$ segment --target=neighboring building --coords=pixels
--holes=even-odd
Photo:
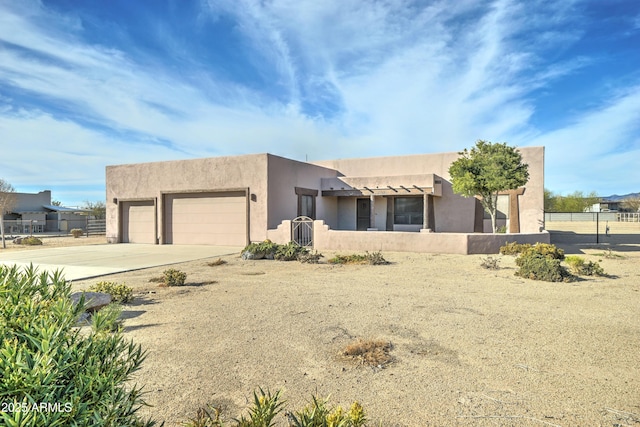
[[[66,231],[72,228],[85,228],[86,220],[86,214],[83,210],[75,209],[52,205],[51,190],[45,190],[38,193],[15,193],[16,198],[15,203],[10,213],[5,215],[5,229],[8,234],[38,233],[47,232]]]
[[[457,152],[403,156],[337,160],[308,163],[265,154],[107,166],[106,171],[107,201],[107,240],[113,243],[203,244],[243,246],[252,241],[261,241],[267,238],[283,243],[291,238],[290,221],[299,216],[312,217],[316,233],[341,233],[328,235],[332,241],[354,241],[353,249],[368,238],[394,243],[384,245],[395,250],[415,250],[412,241],[418,238],[430,241],[448,233],[480,233],[490,231],[490,221],[486,219],[479,201],[453,194],[448,174],[449,165],[460,156]],[[542,241],[548,241],[548,235],[540,232],[543,222],[543,179],[544,147],[520,148],[525,163],[529,164],[530,180],[526,187],[501,195],[502,222],[509,232],[531,234]]]

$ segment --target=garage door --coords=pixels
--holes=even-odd
[[[122,243],[155,243],[155,208],[153,199],[148,201],[134,201],[122,203]]]
[[[165,195],[165,242],[176,244],[193,244],[216,245],[245,246],[247,238],[246,196],[244,192],[223,192],[219,193],[205,193],[171,194]]]

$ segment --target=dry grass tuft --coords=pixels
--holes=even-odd
[[[218,266],[226,264],[228,262],[220,258],[219,258],[216,260],[205,264],[210,267]]]
[[[358,339],[358,340],[347,345],[342,352],[342,355],[351,359],[356,360],[363,365],[374,366],[386,365],[392,361],[393,359],[390,353],[393,347],[390,342],[381,340],[368,340]]]

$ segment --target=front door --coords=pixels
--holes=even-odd
[[[357,231],[366,231],[370,226],[370,214],[371,202],[369,198],[362,198],[357,200]]]

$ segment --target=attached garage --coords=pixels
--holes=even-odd
[[[247,244],[247,196],[245,191],[232,191],[228,192],[188,193],[164,194],[164,220],[165,228],[164,243],[173,244],[191,244],[214,245],[243,246]]]
[[[156,215],[155,204],[153,200],[146,200],[142,201],[127,201],[121,203],[122,222],[121,242],[126,243],[147,243],[152,244],[156,243]]]

